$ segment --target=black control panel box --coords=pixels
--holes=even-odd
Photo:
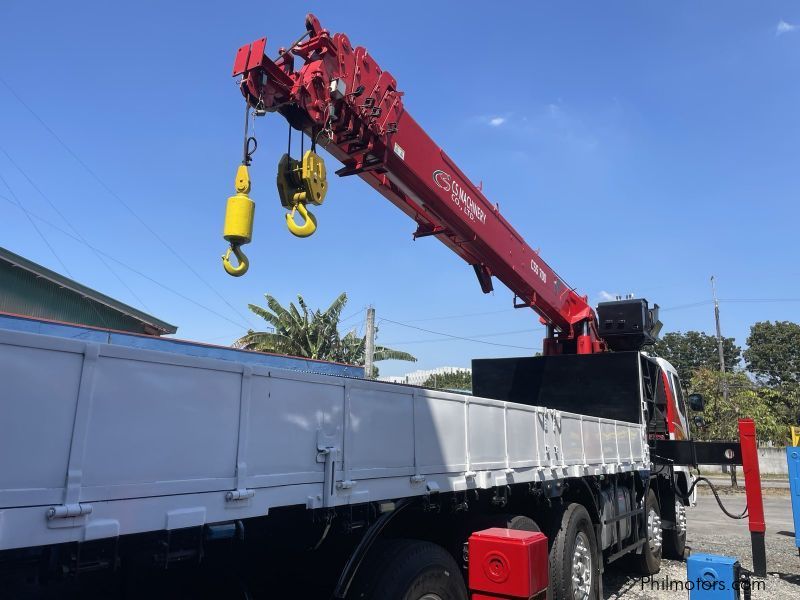
[[[597,311],[600,337],[606,341],[611,349],[615,351],[640,350],[645,346],[654,344],[662,324],[658,319],[658,304],[650,308],[647,299],[628,299],[598,303]]]

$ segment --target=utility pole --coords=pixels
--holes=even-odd
[[[372,379],[374,359],[375,339],[375,309],[371,306],[367,308],[366,325],[365,361],[365,378]]]
[[[715,282],[715,277],[712,275],[710,279],[712,290],[712,294],[714,305],[716,333],[719,357],[719,368],[721,376],[722,392],[725,405],[726,407],[729,393],[725,366],[723,340],[721,333],[719,303],[716,295]],[[730,474],[732,487],[738,487],[737,476],[737,466],[730,466],[731,471]],[[715,413],[714,418],[717,419],[719,414],[716,400],[715,402]]]
[[[726,402],[728,398],[728,390],[727,381],[725,375],[726,370],[725,365],[723,343],[723,339],[721,333],[719,303],[716,296],[715,283],[715,277],[712,275],[710,279],[711,283],[715,315],[716,333],[719,357],[720,371],[722,377],[723,397]]]

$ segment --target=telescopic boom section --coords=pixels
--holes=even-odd
[[[336,174],[361,178],[418,223],[413,237],[435,236],[473,267],[484,293],[492,291],[492,276],[501,280],[516,296],[515,306],[533,308],[549,328],[543,353],[591,353],[606,350],[606,344],[598,337],[596,317],[586,298],[575,293],[504,218],[499,211],[461,171],[451,158],[430,138],[405,109],[393,75],[381,69],[364,47],[353,48],[345,34],[330,34],[313,15],[306,16],[307,37],[288,49],[281,48],[275,61],[265,55],[266,37],[238,50],[232,75],[241,77],[241,91],[256,114],[279,111],[295,129],[303,131],[345,165]],[[295,56],[304,61],[300,69],[295,69]]]

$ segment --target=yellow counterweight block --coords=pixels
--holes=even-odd
[[[327,184],[326,171],[323,159],[313,151],[307,150],[301,160],[292,159],[288,154],[284,154],[279,163],[277,177],[277,185],[282,206],[291,210],[286,216],[287,226],[290,232],[298,237],[307,237],[315,232],[317,225],[316,218],[307,209],[306,205],[310,203],[321,206],[327,192]],[[295,212],[299,212],[303,220],[303,224],[299,225],[294,221]]]
[[[230,243],[230,247],[222,257],[224,269],[230,275],[239,277],[249,269],[249,261],[242,251],[241,246],[250,242],[252,238],[255,204],[248,194],[250,190],[250,181],[247,166],[243,164],[238,167],[235,185],[237,193],[227,199],[223,238]],[[238,266],[233,266],[229,259],[232,252],[238,260]]]

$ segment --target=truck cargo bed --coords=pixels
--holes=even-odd
[[[303,505],[311,509],[517,483],[555,481],[564,478],[648,469],[649,458],[643,425],[464,395],[375,381],[286,370],[245,363],[0,329],[0,550],[182,528],[265,515],[274,507]]]

